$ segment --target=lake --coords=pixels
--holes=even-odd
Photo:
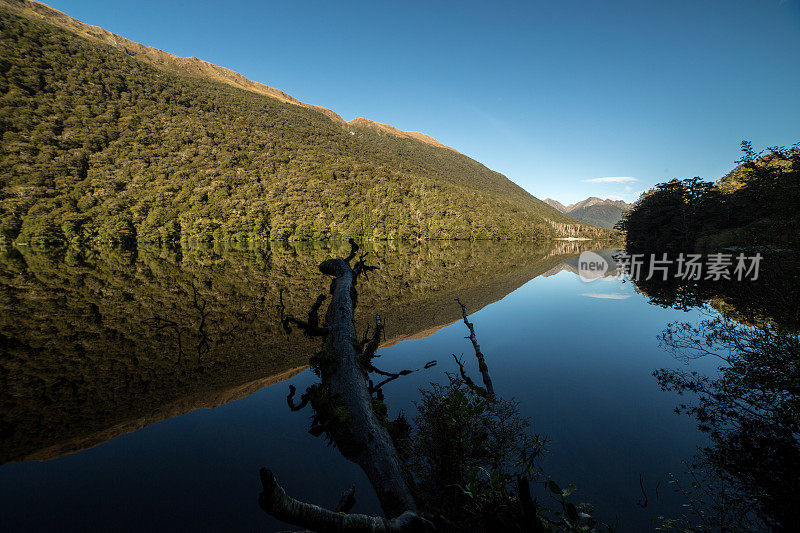
[[[317,344],[296,331],[289,336],[281,329],[277,306],[282,299],[288,310],[301,316],[330,283],[316,268],[325,258],[346,255],[347,246],[284,245],[263,249],[202,248],[179,251],[143,249],[133,252],[8,250],[0,255],[2,366],[0,468],[0,513],[3,531],[178,530],[205,531],[271,531],[288,528],[258,508],[259,467],[270,467],[291,496],[333,508],[344,488],[356,484],[356,512],[379,513],[379,504],[363,472],[322,439],[309,434],[310,408],[292,413],[285,402],[290,384],[302,391],[318,379],[307,367]],[[413,420],[419,389],[459,371],[451,354],[464,354],[468,373],[479,376],[456,297],[466,303],[499,396],[516,399],[535,432],[551,439],[541,469],[564,486],[575,483],[574,501],[592,503],[598,517],[626,532],[653,529],[657,516],[684,516],[686,499],[674,491],[670,475],[683,476],[688,462],[707,439],[691,418],[674,413],[679,396],[662,390],[652,372],[662,368],[686,368],[713,375],[717,364],[709,360],[680,361],[659,344],[658,336],[670,322],[700,320],[700,313],[655,305],[632,283],[609,277],[586,283],[576,274],[576,255],[593,245],[562,241],[545,244],[444,242],[418,245],[369,244],[371,264],[381,267],[359,283],[357,322],[360,332],[379,312],[387,325],[378,363],[386,370],[417,369],[434,359],[438,364],[392,382],[384,390],[391,415],[403,411]],[[545,490],[537,484],[533,494],[546,501]]]

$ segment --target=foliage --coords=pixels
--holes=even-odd
[[[670,517],[658,516],[655,530],[685,533],[709,533],[716,532],[739,533],[750,533],[769,530],[754,512],[753,498],[739,489],[736,485],[729,483],[724,472],[717,466],[709,462],[701,453],[691,464],[684,462],[686,470],[681,476],[671,475],[670,483],[674,491],[681,494],[686,502],[685,506],[689,514],[678,517]]]
[[[757,155],[748,142],[742,142],[743,155],[735,169],[714,184],[695,178],[659,184],[653,189],[644,194],[624,216],[616,227],[626,232],[627,248],[632,251],[709,250],[730,246],[787,247],[797,250],[800,246],[800,144],[787,148],[773,147]]]
[[[516,403],[502,399],[491,399],[477,393],[460,379],[450,376],[449,385],[431,384],[431,389],[421,390],[421,398],[417,405],[420,414],[415,420],[416,430],[413,440],[413,469],[427,505],[449,514],[455,509],[460,509],[466,501],[475,509],[492,504],[508,496],[507,487],[514,479],[515,474],[520,473],[543,451],[544,443],[536,437],[529,438],[526,432],[530,424],[520,414]]]
[[[409,465],[420,502],[442,531],[597,531],[601,526],[590,516],[591,508],[585,504],[576,505],[566,499],[576,490],[572,484],[564,490],[554,481],[544,477],[537,462],[546,449],[547,439],[529,432],[530,420],[520,414],[517,402],[498,397],[491,397],[468,385],[460,378],[448,374],[449,382],[444,385],[431,383],[430,388],[422,390],[415,425],[410,438]],[[528,487],[528,479],[542,485],[559,508],[553,513],[531,501],[536,517],[526,516],[522,506],[521,483]]]
[[[800,264],[794,254],[777,251],[763,251],[758,278],[738,280],[735,276],[728,280],[694,279],[678,276],[678,264],[670,265],[665,280],[657,275],[648,280],[644,275],[635,281],[635,289],[648,298],[651,304],[685,310],[708,305],[727,318],[753,326],[768,324],[788,330],[800,330],[800,309],[795,303],[800,300]]]
[[[687,472],[673,478],[673,487],[686,498],[688,516],[663,518],[659,529],[693,532],[728,531],[789,530],[797,523],[800,462],[800,307],[800,264],[797,260],[800,171],[800,145],[790,149],[774,148],[757,155],[745,141],[739,166],[714,185],[695,179],[664,183],[644,195],[624,219],[620,228],[627,231],[627,247],[630,252],[699,251],[733,246],[763,255],[758,279],[730,280],[682,279],[673,264],[667,278],[635,279],[636,289],[658,305],[686,310],[699,307],[706,318],[697,324],[677,322],[668,326],[660,336],[661,344],[685,364],[696,358],[714,358],[719,366],[709,375],[683,369],[660,369],[653,373],[663,390],[675,392],[683,398],[675,411],[692,417],[710,440],[687,465]]]
[[[718,482],[727,487],[729,508],[723,510],[734,515],[748,515],[752,510],[765,525],[773,529],[782,529],[795,522],[800,490],[797,474],[800,468],[800,335],[770,325],[748,326],[716,315],[695,326],[685,323],[671,324],[661,336],[662,345],[684,358],[715,357],[720,358],[719,376],[709,377],[693,372],[662,369],[654,373],[663,389],[689,395],[693,400],[677,407],[676,412],[684,412],[696,420],[700,429],[708,434],[711,444],[702,451],[700,461]],[[704,523],[710,520],[702,513],[697,513]]]
[[[798,263],[791,254],[768,253],[759,280],[718,282],[651,279],[636,281],[637,287],[659,305],[688,309],[698,307],[705,318],[698,323],[678,322],[669,325],[659,337],[661,345],[686,364],[701,357],[718,362],[715,371],[707,374],[684,369],[660,369],[653,373],[663,390],[675,392],[682,397],[675,412],[687,414],[696,421],[699,429],[708,434],[708,442],[687,465],[687,472],[672,479],[674,488],[685,497],[689,513],[685,516],[664,518],[659,529],[691,532],[785,530],[795,523],[800,491],[797,474],[800,470],[800,330],[800,311],[798,307]]]

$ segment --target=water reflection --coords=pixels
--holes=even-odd
[[[662,368],[653,373],[663,390],[677,393],[683,397],[675,412],[686,414],[696,421],[699,429],[708,435],[709,441],[687,464],[687,472],[673,481],[687,500],[690,512],[683,516],[674,516],[671,525],[718,531],[793,530],[798,520],[796,515],[800,500],[800,339],[798,325],[798,266],[793,257],[775,254],[767,258],[764,276],[754,283],[660,280],[637,282],[638,288],[655,304],[685,309],[699,306],[706,317],[698,323],[681,321],[670,324],[660,335],[660,344],[689,366],[678,369]],[[716,373],[698,372],[691,364],[701,358],[715,361]]]
[[[291,495],[334,508],[342,489],[354,482],[360,489],[355,512],[378,514],[381,509],[364,475],[308,433],[308,413],[290,413],[285,404],[288,385],[265,387],[284,379],[303,392],[315,379],[303,371],[316,344],[299,335],[285,337],[275,308],[280,290],[290,311],[301,314],[329,280],[316,271],[320,260],[347,252],[345,247],[283,247],[264,250],[197,249],[180,253],[143,249],[134,254],[10,251],[0,255],[0,308],[0,351],[0,449],[4,461],[59,459],[5,464],[0,471],[0,511],[9,530],[171,529],[268,531],[282,528],[255,505],[258,466],[270,465]],[[797,313],[797,294],[788,280],[799,279],[789,260],[782,263],[771,283],[721,291],[718,286],[687,287],[624,283],[607,278],[586,285],[574,275],[579,243],[542,247],[508,243],[434,243],[417,247],[381,245],[370,251],[382,268],[360,283],[359,332],[380,309],[388,330],[381,352],[393,368],[418,368],[435,358],[441,365],[390,384],[392,419],[402,410],[413,420],[419,391],[433,381],[446,384],[445,370],[458,371],[449,354],[470,351],[453,297],[459,296],[471,312],[498,391],[519,401],[520,412],[533,421],[535,431],[554,440],[543,466],[554,478],[578,485],[577,499],[595,504],[600,519],[613,524],[618,517],[621,531],[651,530],[657,517],[681,518],[685,496],[670,492],[666,472],[679,472],[698,444],[713,448],[716,442],[697,431],[696,419],[671,415],[677,397],[660,391],[652,370],[678,366],[656,340],[668,322],[686,321],[696,325],[719,314],[749,328],[764,323],[787,333]],[[792,451],[759,443],[754,449],[774,450],[787,467],[775,477],[788,485],[794,468]],[[707,357],[690,361],[691,369],[713,381],[721,374]],[[207,351],[197,329],[205,301]],[[785,510],[796,492],[790,484],[789,496],[776,495]],[[154,316],[172,320],[178,327],[158,328]],[[81,453],[63,455],[93,446],[126,432],[134,432]],[[697,304],[711,304],[711,317],[699,315]],[[689,389],[680,400],[693,406]],[[730,470],[744,472],[744,458]]]
[[[211,248],[182,250],[141,249],[131,253],[97,250],[49,252],[15,248],[0,254],[0,366],[0,462],[34,459],[45,460],[92,446],[115,436],[199,407],[219,405],[291,376],[306,366],[314,345],[306,338],[288,339],[280,327],[276,306],[281,292],[287,307],[299,309],[314,299],[324,278],[316,267],[324,259],[348,248],[340,246],[280,246],[251,250]],[[375,308],[386,318],[386,347],[404,339],[421,338],[456,320],[460,313],[449,304],[457,295],[473,310],[497,300],[582,249],[579,243],[567,242],[549,245],[470,243],[441,242],[416,246],[380,244],[370,246],[371,258],[382,267],[363,282],[356,321],[363,327]]]

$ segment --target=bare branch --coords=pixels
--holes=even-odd
[[[355,264],[353,268],[354,275],[357,277],[361,274],[365,274],[368,272],[373,271],[379,268],[376,266],[370,266],[365,264],[365,257],[369,254],[366,252],[361,254],[358,261]]]
[[[373,385],[370,380],[369,389],[370,393],[380,392],[382,387],[388,383],[406,375],[423,370],[421,369],[407,369],[394,373],[380,370],[373,365],[369,365],[369,370],[383,376],[387,376],[388,377],[376,385]],[[436,365],[437,361],[433,360],[424,365],[423,369],[428,369]]]
[[[308,403],[310,398],[308,392],[301,394],[301,400],[299,404],[294,404],[294,398],[296,391],[295,385],[289,385],[290,392],[287,396],[287,403],[292,412],[298,411],[304,408]]]
[[[462,362],[462,358],[452,354],[453,357],[459,367],[460,374],[462,379],[467,386],[473,390],[474,390],[482,395],[488,395],[487,391],[482,387],[478,386],[466,373]]]
[[[358,245],[353,238],[349,238],[348,242],[351,246],[351,250],[348,256],[344,258],[345,263],[350,263],[351,260],[354,259],[359,249]]]
[[[327,328],[319,327],[319,317],[318,313],[319,309],[326,297],[324,294],[320,294],[310,310],[308,316],[308,321],[304,321],[293,316],[285,313],[285,305],[282,298],[283,292],[283,288],[279,292],[279,303],[276,307],[278,308],[280,315],[280,320],[283,328],[288,335],[292,330],[290,324],[293,324],[300,328],[309,337],[326,335],[328,332]]]
[[[491,396],[495,395],[492,382],[488,371],[488,367],[485,361],[485,358],[481,350],[476,337],[473,324],[467,319],[466,306],[461,302],[459,298],[455,298],[462,310],[463,321],[471,333],[467,338],[472,342],[477,360],[479,365],[479,369],[482,375],[484,387],[487,393]],[[463,365],[458,361],[461,368],[462,377],[464,376]]]

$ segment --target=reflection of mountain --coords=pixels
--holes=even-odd
[[[276,247],[259,251],[185,250],[183,254],[145,249],[126,255],[104,252],[54,254],[12,250],[0,256],[0,308],[6,310],[0,319],[0,406],[0,460],[45,459],[96,444],[170,416],[236,399],[293,374],[313,352],[312,343],[297,333],[288,338],[280,329],[276,308],[281,289],[288,311],[300,315],[326,287],[326,278],[317,271],[318,262],[340,251],[309,246],[305,248]],[[372,263],[381,267],[360,285],[358,321],[363,328],[378,310],[387,324],[387,344],[431,333],[459,318],[459,310],[451,302],[458,295],[472,312],[498,299],[564,260],[565,255],[537,245],[445,242],[416,247],[376,244],[371,250]]]
[[[614,249],[608,249],[604,250],[593,250],[593,252],[601,256],[609,266],[609,269],[604,273],[602,277],[610,277],[615,276],[621,273],[621,268],[616,262],[612,256],[620,250]],[[552,276],[561,272],[566,271],[579,276],[579,271],[578,264],[579,258],[576,256],[568,259],[562,263],[542,274],[543,277],[547,277]]]

